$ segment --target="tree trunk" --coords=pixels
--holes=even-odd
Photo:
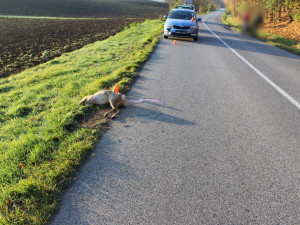
[[[293,20],[292,13],[289,7],[287,9],[287,13],[289,18],[289,22],[292,22]]]
[[[269,14],[267,10],[265,10],[265,17],[266,19],[269,18]]]
[[[274,12],[271,12],[270,15],[270,22],[274,22]]]

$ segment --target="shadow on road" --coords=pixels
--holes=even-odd
[[[192,126],[196,125],[195,123],[172,115],[157,111],[157,110],[152,109],[144,107],[137,106],[135,105],[131,105],[128,109],[124,110],[121,117],[119,117],[119,121],[122,123],[127,124],[126,119],[130,118],[133,119],[140,120],[140,122],[145,123],[150,123],[154,121],[159,121],[163,123],[167,123],[179,125],[184,126]],[[151,104],[156,106],[168,108],[174,110],[180,111],[182,110],[178,109],[172,107],[159,105]],[[140,104],[144,104],[146,103],[142,103]]]

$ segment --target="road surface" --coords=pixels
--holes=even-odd
[[[146,103],[137,104],[124,109],[109,131],[105,133],[94,152],[77,176],[75,182],[64,194],[60,210],[52,220],[51,224],[210,224],[300,224],[299,176],[300,168],[300,109],[297,104],[300,100],[300,57],[225,28],[220,22],[221,10],[205,16],[204,24],[200,25],[199,38],[198,42],[178,40],[174,47],[172,39],[165,39],[161,41],[153,54],[140,73],[140,77],[129,94],[130,98],[165,98],[165,106]]]

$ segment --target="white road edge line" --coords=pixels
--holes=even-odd
[[[295,106],[300,110],[300,103],[298,102],[282,89],[272,81],[260,71],[249,62],[232,48],[224,41],[217,35],[205,24],[205,20],[210,17],[213,15],[206,17],[203,20],[203,25],[217,38],[228,48],[237,56],[243,61],[252,69],[262,78],[270,85],[275,89],[288,100]]]

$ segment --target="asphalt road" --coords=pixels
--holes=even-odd
[[[162,40],[153,54],[140,73],[140,77],[129,94],[130,98],[165,98],[166,106],[142,103],[124,109],[109,131],[105,133],[95,151],[78,175],[74,184],[64,195],[60,210],[53,220],[52,224],[290,224],[300,224],[300,199],[299,195],[300,165],[300,108],[296,107],[300,100],[300,57],[225,28],[219,21],[222,11],[206,15],[205,25],[235,51],[237,55],[226,46],[201,23],[198,42],[178,40],[175,47],[172,39]],[[270,85],[260,74],[267,77],[276,87]]]

